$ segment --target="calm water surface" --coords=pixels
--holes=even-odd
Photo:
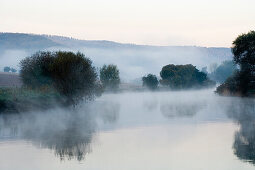
[[[75,110],[68,110],[56,109],[45,112],[35,112],[18,115],[0,116],[0,170],[74,170],[84,169],[93,170],[197,170],[249,170],[255,168],[255,101],[251,99],[245,99],[226,97],[220,97],[214,94],[212,89],[196,91],[139,93],[105,94],[94,102],[84,104]]]

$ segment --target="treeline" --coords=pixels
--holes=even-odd
[[[16,73],[18,71],[16,69],[8,66],[5,66],[3,70],[5,71],[3,72],[9,72]]]
[[[159,81],[156,75],[150,74],[147,75],[142,78],[143,84],[143,86],[147,87],[152,90],[158,89],[158,85],[159,85],[170,88],[171,89],[177,90],[182,89],[197,88],[201,88],[213,86],[215,85],[215,82],[209,79],[206,73],[200,71],[194,66],[190,64],[184,65],[176,65],[171,64],[164,66],[160,72],[160,76],[161,78]]]

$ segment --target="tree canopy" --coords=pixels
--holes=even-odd
[[[103,65],[103,66],[100,70],[100,80],[102,83],[105,89],[106,88],[108,90],[117,90],[119,87],[120,82],[119,71],[116,65],[111,64],[109,65]]]
[[[174,89],[180,89],[191,88],[197,86],[202,86],[213,85],[214,83],[208,79],[206,74],[200,71],[194,66],[190,64],[184,65],[175,65],[171,64],[163,67],[160,73],[162,80],[160,81],[162,85],[165,85],[170,87]]]
[[[5,67],[4,68],[4,72],[10,72],[11,68],[7,66]]]
[[[45,86],[55,89],[59,94],[63,95],[66,99],[67,104],[75,104],[83,98],[88,99],[92,99],[96,92],[96,88],[97,76],[96,71],[92,64],[91,60],[85,57],[84,54],[80,53],[67,52],[63,51],[59,51],[57,52],[38,52],[29,57],[26,58],[20,62],[21,71],[20,74],[24,85],[33,88],[39,88]]]
[[[149,74],[146,76],[142,77],[143,85],[144,86],[152,90],[154,90],[158,88],[159,81],[158,80],[156,76],[157,75]]]
[[[253,96],[255,93],[255,31],[251,31],[246,34],[239,35],[233,42],[232,52],[234,56],[233,58],[234,62],[238,65],[239,65],[240,70],[236,71],[235,75],[228,79],[222,85],[218,87],[216,92],[220,94],[224,94],[227,90],[229,94],[237,94],[243,96]],[[231,88],[234,86],[236,88]],[[235,82],[235,84],[232,83]]]

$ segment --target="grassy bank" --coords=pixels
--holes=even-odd
[[[55,106],[60,104],[63,99],[57,92],[49,88],[44,87],[46,88],[35,89],[23,88],[0,88],[0,114],[7,113],[17,113],[29,111],[34,110],[45,109],[55,107]]]

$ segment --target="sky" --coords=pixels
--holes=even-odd
[[[255,12],[254,8],[255,4],[255,0],[0,0],[0,32],[15,32],[60,35],[81,39],[94,40],[109,40],[126,43],[154,45],[190,45],[212,47],[231,47],[232,41],[239,35],[255,29]]]

